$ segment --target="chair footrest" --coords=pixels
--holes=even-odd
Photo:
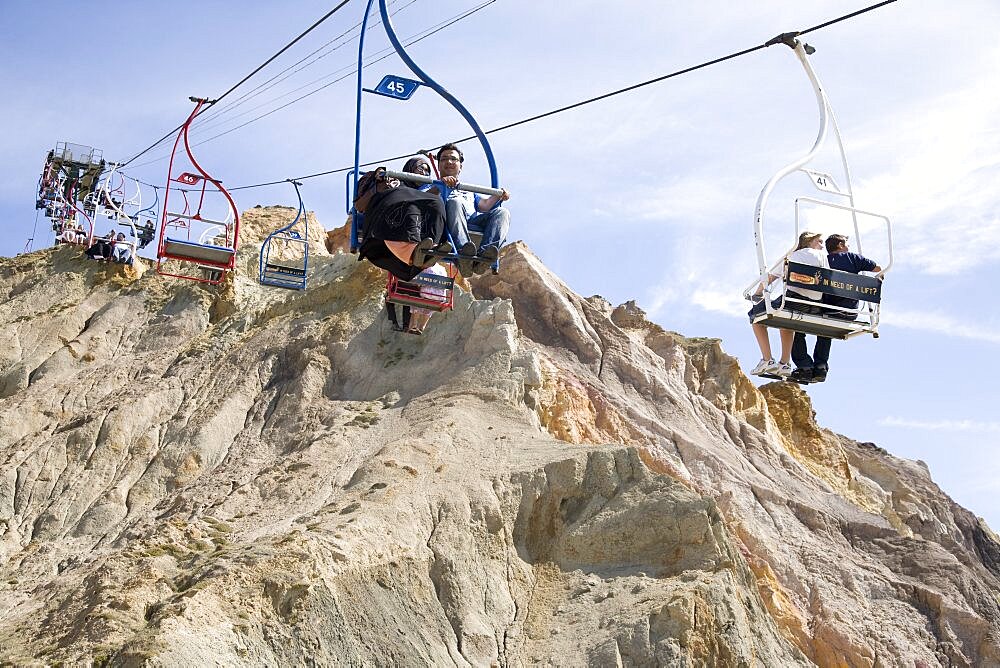
[[[269,263],[265,263],[265,272],[274,272],[283,274],[287,274],[295,276],[305,276],[307,271],[303,268],[291,267]]]

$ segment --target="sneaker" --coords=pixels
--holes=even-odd
[[[474,267],[477,247],[472,241],[465,243],[458,252],[460,258],[457,264],[459,272],[463,277],[468,277],[474,274]]]
[[[769,360],[761,359],[757,364],[751,371],[751,375],[760,375],[764,373],[775,365],[774,360]]]
[[[783,378],[788,378],[792,373],[792,368],[790,364],[786,363],[782,363],[778,362],[773,372],[774,374],[779,376]]]
[[[828,372],[828,367],[825,365],[818,365],[813,369],[812,380],[814,382],[822,382],[826,379]]]
[[[492,264],[497,260],[499,253],[499,247],[490,245],[480,249],[478,257],[480,260]]]
[[[458,252],[461,256],[470,257],[475,257],[477,250],[476,244],[471,241],[469,241],[462,245]]]
[[[798,367],[790,375],[790,380],[797,382],[804,382],[806,383],[814,381],[814,372],[812,367]]]

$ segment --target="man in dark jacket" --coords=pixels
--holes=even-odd
[[[817,337],[812,357],[809,355],[804,334],[797,332],[794,337],[791,355],[796,368],[791,375],[792,381],[823,382],[828,374],[828,361],[832,340],[827,337]],[[876,262],[848,250],[848,237],[832,233],[825,242],[830,268],[855,274],[862,272],[880,272],[881,268]],[[857,318],[858,300],[826,294],[822,297],[824,303],[852,311],[831,310],[826,317],[853,320]]]

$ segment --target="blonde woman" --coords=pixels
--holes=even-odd
[[[748,313],[754,334],[761,352],[761,359],[751,372],[752,375],[776,375],[786,379],[792,372],[790,358],[794,335],[793,330],[779,329],[781,352],[779,360],[775,361],[772,354],[767,327],[762,324],[752,322],[754,318],[765,311],[766,307],[762,298]],[[797,263],[829,268],[827,256],[823,249],[823,239],[821,234],[807,231],[800,233],[796,249],[788,255],[788,260]],[[786,296],[797,299],[821,302],[822,292],[798,288],[794,291],[790,289],[786,291]],[[789,310],[807,310],[814,308],[809,305],[788,301],[784,307]],[[781,308],[782,297],[778,296],[772,303],[773,308]],[[762,283],[755,294],[760,298],[765,287]],[[768,277],[770,283],[782,277],[773,274]]]

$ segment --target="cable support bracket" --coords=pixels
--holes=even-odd
[[[780,34],[765,42],[764,46],[769,47],[778,44],[784,44],[794,50],[798,43],[797,37],[801,34],[801,31],[794,31]],[[810,55],[815,53],[815,48],[807,44],[803,44],[806,53]]]

